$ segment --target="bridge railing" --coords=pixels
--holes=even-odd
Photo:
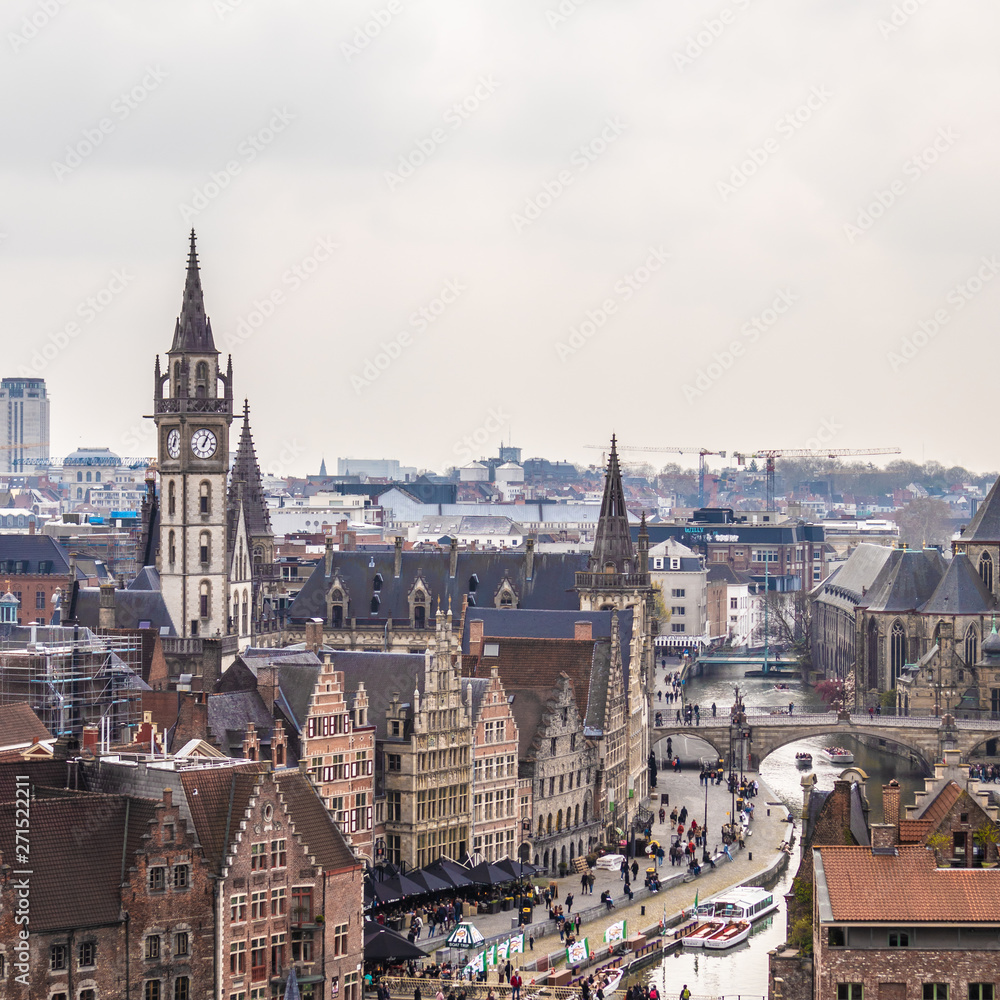
[[[792,715],[785,711],[763,708],[749,708],[744,712],[748,726],[771,726],[800,727],[813,725],[832,726],[839,722],[837,712],[816,713],[793,711]],[[943,728],[943,718],[935,716],[927,717],[884,715],[870,716],[865,712],[853,712],[845,722],[852,727],[867,729],[918,729],[931,730]],[[652,728],[674,732],[680,730],[696,735],[699,729],[706,730],[728,729],[730,725],[730,716],[709,717],[703,716],[699,725],[678,723],[666,713],[662,713],[665,717],[663,724]],[[977,720],[954,720],[955,729],[976,730],[987,733],[994,732],[1000,735],[1000,720],[981,719]]]

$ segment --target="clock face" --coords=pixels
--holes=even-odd
[[[199,458],[206,459],[214,455],[217,447],[217,439],[214,433],[206,428],[202,428],[194,432],[191,439],[191,447],[195,456]]]
[[[166,445],[168,454],[171,459],[178,459],[180,452],[180,432],[176,428],[169,431],[167,438]]]

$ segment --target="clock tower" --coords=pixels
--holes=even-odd
[[[230,425],[233,419],[232,369],[231,358],[222,373],[209,319],[206,315],[195,243],[192,229],[182,305],[163,371],[156,357],[154,385],[154,412],[161,488],[158,567],[162,593],[179,637],[228,635],[232,630],[229,609],[229,576],[231,559],[227,528],[227,481]]]

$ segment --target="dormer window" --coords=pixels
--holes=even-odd
[[[379,613],[380,603],[380,598],[377,594],[372,597],[371,601],[370,612],[371,615],[376,615]]]
[[[468,590],[470,594],[476,593],[479,583],[478,577],[475,573],[469,578]]]
[[[381,590],[383,583],[383,578],[381,574],[377,573],[374,578],[373,583],[373,591],[377,593]]]

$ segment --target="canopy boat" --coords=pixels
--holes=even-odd
[[[620,984],[624,974],[624,968],[614,968],[602,970],[608,977],[607,981],[603,985],[598,981],[595,985],[595,993],[598,988],[601,990],[606,998],[610,996],[618,990]]]
[[[751,924],[748,920],[734,920],[728,922],[720,929],[706,939],[704,945],[708,949],[715,949],[720,950],[729,948],[745,941],[750,936]]]
[[[754,921],[779,908],[779,903],[770,890],[758,887],[744,886],[723,893],[699,906],[698,912],[702,917],[720,919],[728,922],[735,921]]]
[[[850,751],[844,748],[836,746],[824,748],[823,753],[826,758],[833,763],[846,765],[854,763],[854,756]]]

